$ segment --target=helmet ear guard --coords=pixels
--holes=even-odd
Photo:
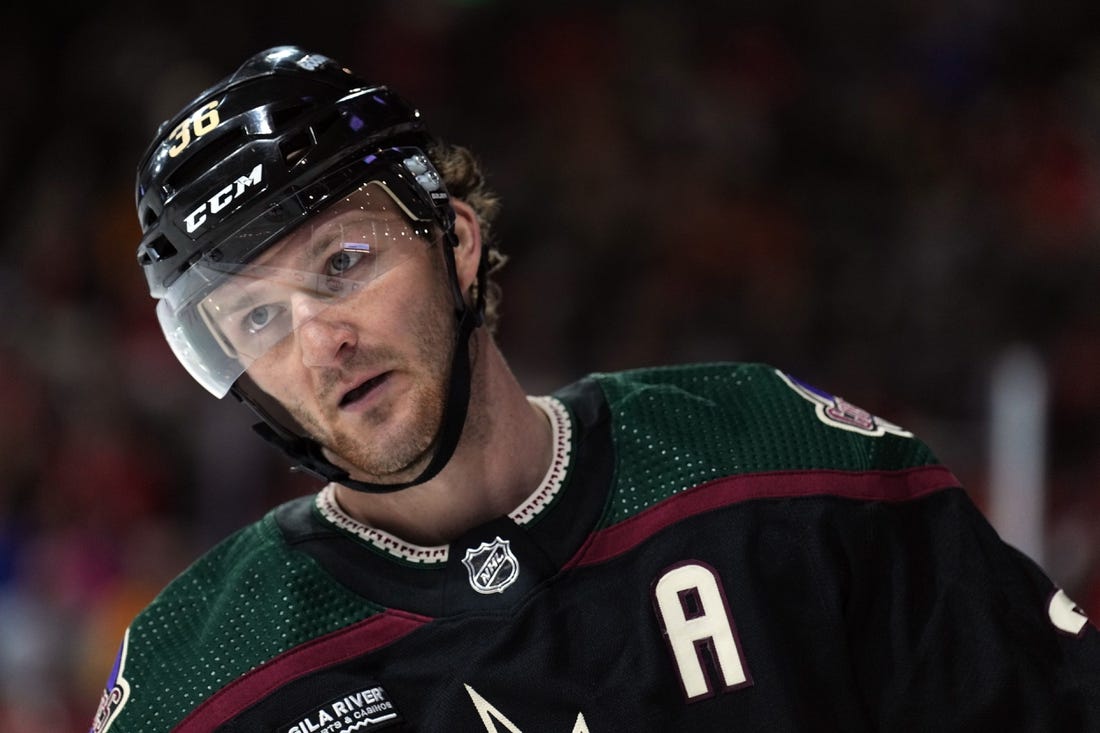
[[[470,340],[473,330],[484,322],[484,297],[488,262],[487,249],[480,254],[475,301],[469,304],[459,285],[455,261],[455,215],[442,179],[425,152],[434,144],[417,110],[385,87],[367,84],[332,60],[291,46],[264,51],[245,62],[234,74],[204,92],[173,119],[164,123],[139,165],[136,201],[144,235],[137,255],[158,305],[158,316],[173,351],[195,379],[218,397],[230,392],[261,419],[253,429],[311,475],[361,491],[392,492],[429,480],[447,464],[458,443],[467,413],[470,389]],[[326,457],[323,447],[273,398],[261,391],[195,304],[217,287],[217,268],[249,263],[304,222],[367,181],[382,184],[421,237],[433,230],[441,233],[456,322],[447,399],[429,463],[414,480],[396,484],[377,484],[356,480]],[[195,354],[208,351],[222,356],[205,360]]]

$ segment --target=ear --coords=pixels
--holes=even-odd
[[[456,270],[461,291],[468,294],[476,281],[482,246],[481,230],[476,213],[470,205],[458,199],[452,199],[451,204],[455,212],[455,232],[458,243],[454,251]]]

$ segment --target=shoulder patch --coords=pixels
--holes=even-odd
[[[102,698],[92,723],[89,733],[107,733],[115,720],[130,697],[130,685],[123,675],[128,651],[129,629],[124,634],[116,660],[108,678]]]
[[[798,395],[815,405],[815,412],[819,420],[829,426],[873,437],[878,437],[888,433],[899,437],[912,438],[913,434],[897,425],[876,416],[838,397],[812,386],[776,369],[776,374]]]

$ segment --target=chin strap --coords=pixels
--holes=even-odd
[[[437,475],[452,457],[461,436],[468,410],[471,383],[470,342],[473,331],[483,323],[487,261],[487,249],[483,248],[477,276],[477,299],[473,307],[467,304],[459,286],[454,256],[455,236],[449,231],[442,243],[454,300],[457,323],[447,397],[431,461],[417,477],[407,482],[388,484],[371,483],[351,478],[348,472],[329,461],[318,442],[289,430],[235,384],[231,391],[233,395],[252,409],[263,421],[252,426],[255,432],[289,456],[300,469],[325,481],[338,483],[354,490],[370,493],[390,493],[423,483]]]

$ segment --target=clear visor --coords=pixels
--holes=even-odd
[[[428,245],[429,230],[425,222],[410,223],[411,214],[384,183],[368,182],[305,222],[247,263],[224,263],[207,256],[195,263],[172,285],[157,307],[158,319],[172,350],[190,374],[212,394],[223,398],[235,381],[255,362],[306,323],[324,314],[326,309],[357,294]]]

